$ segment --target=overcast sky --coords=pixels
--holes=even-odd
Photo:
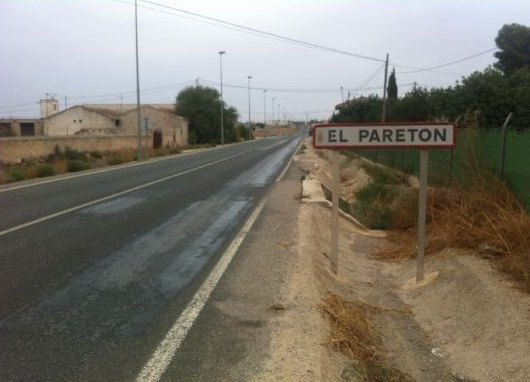
[[[390,55],[390,70],[395,66],[400,97],[410,90],[414,82],[427,87],[451,86],[462,77],[495,63],[492,51],[459,63],[430,71],[416,71],[455,61],[495,48],[494,38],[503,24],[514,23],[530,25],[530,0],[474,0],[470,1],[442,0],[261,0],[138,0],[141,103],[173,103],[178,92],[198,80],[200,84],[220,88],[220,50],[226,51],[223,60],[224,101],[229,105],[236,107],[242,121],[248,120],[248,83],[247,76],[251,75],[251,119],[261,123],[264,118],[264,94],[268,120],[272,119],[272,102],[275,97],[274,112],[296,119],[329,118],[336,104],[349,97],[374,93],[382,95],[385,53]],[[68,106],[85,103],[136,103],[134,0],[0,0],[0,117],[38,117],[38,101],[50,93],[60,100],[62,110],[67,96]],[[171,8],[187,11],[296,40],[339,50],[348,54],[286,42],[179,12]]]

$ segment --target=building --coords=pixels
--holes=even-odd
[[[41,119],[32,119],[12,118],[7,119],[0,119],[0,137],[27,136],[34,136],[43,135],[43,125]]]
[[[58,101],[54,99],[40,100],[41,119],[0,119],[0,137],[25,136],[38,136],[61,137],[68,136],[138,135],[137,110],[136,104],[93,104],[77,105],[64,110],[60,111]],[[154,147],[165,146],[188,145],[188,120],[175,114],[173,104],[152,104],[140,106],[141,119],[141,135],[152,137]]]

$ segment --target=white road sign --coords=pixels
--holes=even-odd
[[[454,125],[450,124],[424,123],[415,123],[397,124],[393,123],[391,124],[332,124],[318,125],[314,126],[313,137],[314,147],[324,149],[370,148],[415,148],[419,149],[440,148],[452,148],[455,143],[455,130]]]

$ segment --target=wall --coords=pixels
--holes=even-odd
[[[86,109],[80,106],[75,106],[64,111],[54,115],[44,120],[44,134],[50,136],[66,136],[73,135],[82,129],[96,129],[100,130],[107,129],[111,129],[115,128],[115,124],[114,120],[105,116]]]
[[[260,128],[253,130],[253,134],[255,138],[260,138],[276,136],[285,136],[292,135],[300,131],[296,128],[290,128],[286,127],[284,128]]]
[[[91,151],[96,150],[100,151],[124,149],[137,147],[137,135],[120,135],[118,136],[88,136],[52,137],[20,137],[0,138],[0,163],[18,163],[25,159],[36,158],[46,156],[54,151],[56,145],[62,148],[66,146],[81,151]],[[152,147],[152,137],[146,137],[143,143],[144,147]]]
[[[173,113],[164,111],[148,106],[141,106],[142,129],[144,117],[149,119],[149,135],[155,130],[160,130],[162,133],[162,146],[177,144],[175,145],[184,146],[188,144],[188,124],[187,120]],[[127,133],[131,134],[135,134],[137,129],[137,114],[135,109],[126,113],[121,116],[122,124]]]
[[[0,119],[0,123],[2,124],[4,133],[10,134],[6,136],[22,136],[21,129],[21,124],[27,123],[29,124],[33,124],[35,136],[43,136],[43,123],[41,119]]]

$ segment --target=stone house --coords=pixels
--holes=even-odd
[[[97,135],[134,135],[138,133],[137,126],[137,109],[135,104],[85,104],[71,107],[42,119],[43,123],[43,132],[44,136]],[[175,114],[173,104],[154,104],[152,105],[141,105],[140,109],[141,119],[142,135],[152,137],[153,147],[166,146],[185,146],[188,141],[188,120]]]

